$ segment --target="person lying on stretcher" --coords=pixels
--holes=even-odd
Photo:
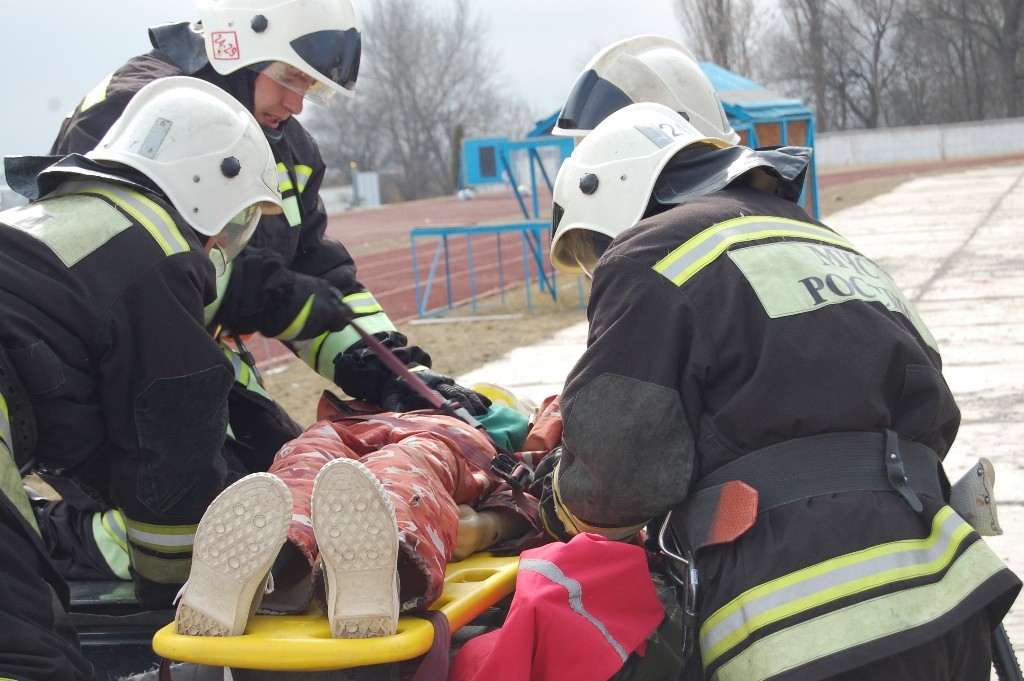
[[[512,554],[547,541],[538,517],[536,497],[518,494],[468,462],[494,456],[497,450],[487,436],[457,418],[434,411],[353,413],[326,394],[319,404],[318,421],[281,449],[267,473],[256,473],[239,480],[214,499],[197,528],[190,576],[178,596],[175,620],[178,635],[241,636],[254,613],[301,613],[315,600],[328,616],[333,638],[364,638],[394,635],[400,612],[427,607],[442,594],[446,564],[484,549]],[[562,426],[557,397],[545,399],[532,424],[522,412],[496,402],[478,420],[501,447],[517,452],[531,469],[560,442]]]

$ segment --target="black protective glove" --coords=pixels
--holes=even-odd
[[[439,374],[420,366],[414,366],[409,369],[445,400],[455,400],[472,415],[477,416],[485,414],[492,403],[486,396],[459,385],[450,377]],[[401,412],[429,408],[433,406],[403,378],[396,376],[387,381],[381,390],[379,405],[384,411]]]
[[[304,327],[310,331],[307,337],[314,337],[325,331],[338,331],[346,327],[355,317],[354,311],[343,301],[343,293],[321,279],[322,284],[314,296],[308,319]],[[319,332],[315,332],[316,327],[323,330]]]
[[[268,337],[278,337],[288,330],[289,340],[302,340],[314,338],[327,331],[338,331],[345,327],[351,318],[351,310],[341,300],[342,294],[326,280],[290,270],[280,255],[267,249],[245,249],[233,262],[231,280],[216,319],[234,333],[244,334],[258,331]],[[299,330],[292,328],[303,312],[305,317]],[[312,296],[312,304],[305,308]]]

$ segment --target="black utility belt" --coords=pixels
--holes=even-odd
[[[923,509],[917,494],[925,494],[943,500],[944,478],[940,458],[926,446],[903,437],[888,429],[879,433],[857,432],[831,433],[790,440],[757,450],[741,457],[701,479],[693,493],[672,512],[671,527],[676,538],[693,551],[713,543],[713,529],[720,526],[729,513],[730,484],[741,482],[757,491],[757,514],[796,501],[831,493],[862,491],[896,491],[916,512]]]

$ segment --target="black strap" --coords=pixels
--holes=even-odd
[[[350,311],[346,311],[347,322],[360,336],[379,359],[390,369],[404,380],[433,407],[461,420],[483,434],[494,447],[497,453],[493,458],[478,456],[476,451],[469,448],[463,453],[468,461],[496,481],[508,483],[515,501],[523,503],[523,489],[530,484],[531,471],[513,453],[502,447],[492,438],[483,425],[457,401],[446,400],[411,371],[405,365],[390,349],[360,327],[354,320]]]
[[[696,538],[706,537],[715,518],[711,513],[718,505],[712,501],[720,494],[722,484],[739,479],[758,491],[758,513],[796,501],[826,494],[855,491],[897,491],[916,512],[923,508],[917,494],[926,494],[938,499],[943,499],[941,461],[930,448],[886,430],[880,433],[857,432],[831,433],[786,441],[751,452],[705,476],[682,504],[672,512],[672,525],[678,539],[688,544]],[[700,539],[697,546],[689,545],[692,550],[700,549]]]
[[[0,393],[3,397],[8,409],[8,423],[12,437],[7,444],[21,474],[24,475],[31,471],[36,462],[35,452],[37,441],[37,428],[35,418],[35,413],[24,385],[14,367],[12,360],[4,348],[0,345]]]

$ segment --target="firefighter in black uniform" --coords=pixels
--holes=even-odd
[[[565,425],[560,459],[543,481],[542,517],[551,534],[563,539],[584,531],[615,538],[630,537],[654,519],[664,517],[665,544],[685,568],[686,604],[696,615],[688,624],[705,678],[720,681],[774,679],[988,679],[991,672],[990,638],[1022,584],[948,503],[949,488],[941,464],[958,430],[960,413],[943,376],[935,339],[892,279],[839,235],[804,212],[798,204],[810,149],[752,150],[701,134],[670,108],[650,103],[629,105],[602,121],[561,167],[554,188],[552,261],[560,270],[593,275],[588,348],[567,377],[561,401]]]
[[[353,95],[361,54],[360,26],[353,0],[198,0],[200,24],[181,23],[161,25],[149,29],[154,51],[131,59],[87,95],[63,125],[51,153],[83,152],[91,148],[140,87],[155,79],[173,75],[189,75],[209,81],[229,93],[249,109],[264,128],[274,150],[285,207],[284,215],[263,218],[247,249],[235,260],[226,281],[218,283],[227,290],[207,312],[211,321],[234,334],[257,332],[286,342],[309,366],[336,384],[347,394],[397,412],[428,405],[386,368],[351,328],[333,332],[338,312],[331,299],[340,292],[362,329],[376,335],[430,385],[454,384],[451,379],[430,371],[431,357],[419,347],[409,346],[371,294],[356,280],[356,266],[343,244],[325,238],[326,215],[319,191],[326,169],[315,142],[293,115],[302,111],[303,97],[322,104],[333,94]],[[473,413],[483,413],[485,397],[455,385],[445,392],[460,395]],[[282,441],[267,449],[271,459]],[[250,446],[261,446],[255,437],[245,439]]]
[[[216,297],[216,275],[245,244],[264,210],[283,210],[271,149],[254,118],[239,103],[218,88],[198,79],[176,76],[144,87],[96,148],[84,156],[7,158],[7,179],[35,201],[0,214],[0,341],[25,387],[39,430],[33,456],[51,474],[75,478],[123,515],[136,594],[143,607],[168,607],[188,574],[193,531],[209,502],[226,486],[246,473],[244,466],[221,453],[227,430],[228,392],[233,381],[232,365],[205,327],[202,309]]]
[[[49,558],[27,497],[23,492],[20,473],[15,463],[19,443],[34,440],[35,430],[30,421],[19,423],[20,429],[14,427],[19,418],[8,418],[17,407],[11,398],[24,399],[19,380],[18,391],[14,392],[9,359],[0,347],[0,542],[5,554],[0,573],[0,628],[4,633],[0,649],[0,677],[38,681],[91,681],[97,678],[91,663],[82,654],[77,633],[68,615],[70,596],[68,585]],[[29,427],[30,435],[26,436],[25,426]]]
[[[293,115],[301,112],[304,99],[324,104],[333,94],[353,95],[361,54],[360,24],[352,0],[198,0],[200,23],[160,24],[149,31],[154,50],[129,60],[91,91],[65,121],[51,151],[54,155],[90,151],[141,87],[159,78],[186,75],[209,81],[241,102],[261,124],[273,149],[284,206],[283,214],[263,217],[250,243],[217,280],[218,298],[205,310],[207,327],[223,339],[255,332],[285,342],[305,363],[349,394],[395,412],[424,407],[428,404],[384,366],[352,327],[345,325],[334,302],[341,296],[364,330],[374,335],[432,387],[439,388],[478,415],[487,409],[488,399],[431,370],[431,357],[422,348],[410,346],[369,291],[356,279],[356,266],[343,244],[325,237],[327,217],[319,191],[326,169],[316,143]],[[77,490],[65,487],[63,503],[41,503],[37,510],[54,556],[68,577],[123,577],[124,556],[116,550],[123,524],[119,515],[89,502]],[[236,380],[229,395],[230,427],[227,445],[252,471],[266,470],[279,448],[302,430],[265,391],[254,368],[228,343],[221,343],[235,370]]]

